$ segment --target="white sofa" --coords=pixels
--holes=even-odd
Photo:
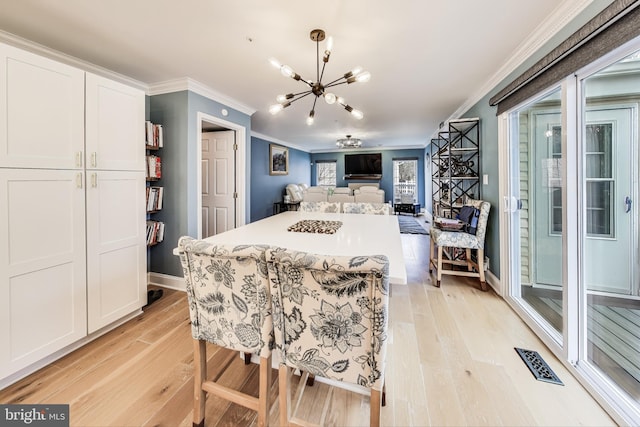
[[[378,188],[373,186],[362,186],[354,191],[355,202],[380,203],[385,203],[385,194],[384,190]]]
[[[307,184],[288,184],[285,188],[286,195],[289,197],[289,201],[293,203],[301,202],[303,198],[303,191],[301,187],[302,186]]]
[[[355,202],[355,196],[349,194],[339,193],[334,193],[329,195],[328,195],[327,199],[329,202],[350,203]]]
[[[327,201],[328,193],[327,188],[317,186],[313,186],[303,191],[302,196],[302,200],[306,202],[318,202]]]

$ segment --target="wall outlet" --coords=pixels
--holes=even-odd
[[[488,185],[489,183],[489,178],[488,174],[483,174],[483,185]]]

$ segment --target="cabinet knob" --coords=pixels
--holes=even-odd
[[[95,152],[94,151],[91,155],[91,166],[93,167],[97,167],[97,153]]]
[[[83,153],[82,151],[78,151],[76,154],[76,166],[78,167],[82,167],[83,163]]]
[[[97,175],[96,173],[92,173],[91,179],[92,187],[95,188],[97,187]]]
[[[83,187],[82,179],[83,175],[82,173],[77,173],[76,178],[76,184],[77,188],[82,189]]]

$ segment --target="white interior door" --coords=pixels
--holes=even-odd
[[[205,238],[235,228],[235,212],[236,208],[235,189],[235,131],[220,131],[218,132],[207,132],[202,134],[202,237]]]
[[[586,226],[584,240],[584,272],[587,289],[591,290],[628,295],[632,292],[633,277],[635,268],[633,220],[636,210],[633,202],[635,198],[633,187],[636,163],[632,141],[632,131],[634,108],[612,108],[589,109],[586,114],[585,134],[583,138],[584,180],[584,200],[583,205]]]

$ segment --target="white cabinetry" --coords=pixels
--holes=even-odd
[[[87,72],[86,77],[86,137],[87,169],[145,171],[145,151],[142,147],[145,139],[144,94],[139,90]]]
[[[98,330],[140,309],[146,302],[145,182],[144,161],[144,92],[1,43],[0,44],[0,343],[0,387],[19,371],[24,371]]]
[[[84,144],[84,71],[0,43],[0,144],[0,167],[73,169],[82,167]]]
[[[144,95],[141,91],[93,74],[86,73],[86,119],[87,217],[88,332],[92,333],[143,306],[146,302],[146,271],[145,148]]]
[[[0,168],[0,314],[0,379],[84,337],[87,329],[86,320],[85,216],[84,174],[80,171],[64,170],[35,170]]]
[[[107,171],[87,171],[87,262],[88,284],[88,331],[91,333],[142,307],[146,302],[147,291],[146,272],[145,172]]]

